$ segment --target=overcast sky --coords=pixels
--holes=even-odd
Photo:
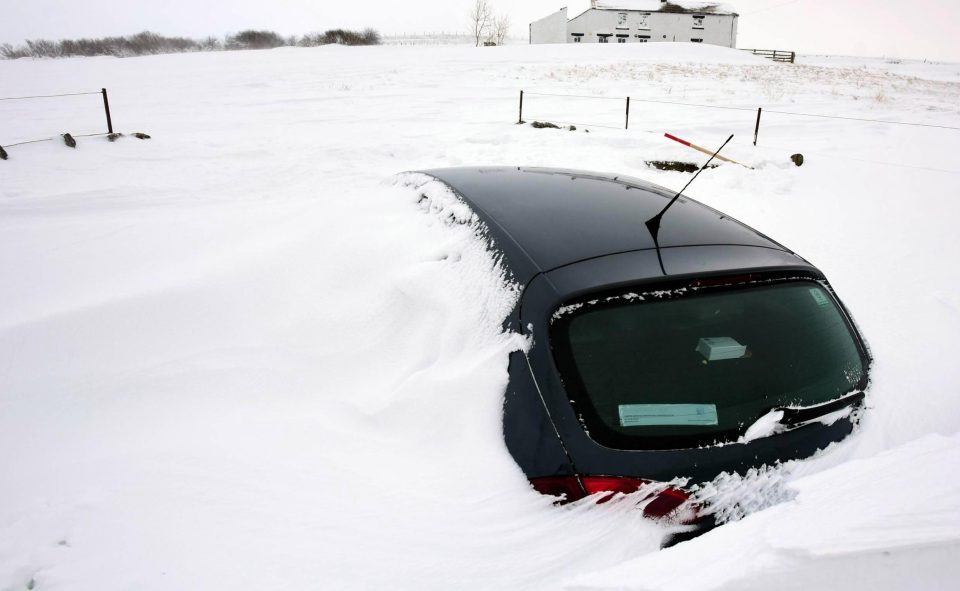
[[[165,34],[197,37],[218,36],[248,28],[271,29],[286,35],[336,28],[375,28],[386,34],[465,31],[468,9],[474,0],[370,0],[338,2],[327,0],[0,0],[0,42],[21,43],[25,39],[45,38],[52,39],[132,34],[146,29]],[[728,2],[740,15],[738,46],[795,50],[799,52],[897,57],[955,61],[960,63],[960,2],[953,0],[753,0],[732,0]],[[589,0],[490,0],[494,7],[511,15],[513,36],[526,38],[528,23],[567,5],[571,17],[589,7]]]

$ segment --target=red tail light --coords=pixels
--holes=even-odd
[[[630,494],[636,492],[649,482],[639,479],[626,477],[606,476],[582,476],[581,481],[587,495],[605,492],[611,493],[604,496],[598,499],[597,503],[603,503],[609,500],[617,493]]]
[[[539,493],[564,498],[558,503],[563,504],[579,500],[593,494],[606,492],[610,493],[599,498],[596,503],[601,504],[610,500],[616,493],[631,494],[653,484],[649,481],[630,477],[612,476],[581,476],[579,480],[574,476],[554,476],[530,479],[531,483]],[[658,519],[670,516],[691,498],[686,492],[671,486],[651,492],[655,496],[643,507],[643,512],[646,517]],[[694,506],[689,515],[683,515],[681,520],[686,524],[696,520],[696,510]]]

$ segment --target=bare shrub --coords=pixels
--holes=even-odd
[[[511,23],[509,15],[505,13],[499,14],[495,12],[488,0],[475,0],[468,16],[470,37],[474,40],[475,46],[479,47],[480,45],[489,46],[502,45],[508,35]]]
[[[475,46],[479,47],[482,41],[487,38],[494,17],[492,8],[486,0],[475,0],[474,4],[470,11],[469,16],[470,34],[475,42]]]
[[[362,31],[361,35],[363,41],[362,45],[377,45],[381,44],[381,37],[378,31],[371,28],[367,28]]]
[[[58,57],[61,55],[59,45],[57,42],[41,39],[39,40],[27,40],[26,42],[29,52],[32,57]]]
[[[342,29],[333,29],[325,32],[323,36],[323,44],[332,44],[351,45],[355,38],[356,33],[354,32]]]
[[[0,45],[0,55],[5,59],[16,59],[24,57],[30,57],[30,51],[26,48],[21,46],[16,48],[8,43]]]
[[[323,34],[314,32],[306,34],[298,40],[297,45],[301,47],[312,47],[322,45],[324,44],[323,40],[324,38]]]
[[[120,38],[119,44],[125,51],[135,55],[168,53],[194,51],[200,49],[200,44],[195,40],[179,37],[166,37],[146,31],[130,37]]]
[[[380,33],[370,27],[361,31],[356,31],[341,29],[334,29],[328,30],[323,33],[312,33],[305,35],[299,40],[298,46],[309,47],[332,44],[336,44],[356,46],[363,45],[379,45],[381,41]]]
[[[504,42],[509,32],[511,24],[509,15],[505,14],[500,14],[495,17],[490,28],[490,33],[489,40],[498,45],[503,45]]]
[[[204,51],[219,51],[224,49],[223,41],[216,37],[210,36],[205,39],[199,42],[199,48]]]
[[[225,45],[225,49],[269,49],[283,46],[286,44],[283,38],[273,31],[257,30],[246,30],[227,37]]]

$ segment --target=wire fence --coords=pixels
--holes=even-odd
[[[547,96],[556,97],[566,97],[590,99],[601,99],[622,101],[624,97],[609,97],[593,95],[581,95],[559,94],[552,93],[532,92],[527,91],[527,95]]]
[[[847,161],[871,164],[885,167],[889,167],[936,172],[951,174],[960,175],[960,170],[953,170],[936,167],[907,164],[900,162],[892,162],[851,156],[846,154],[842,155],[805,149],[804,150],[805,155],[813,155],[833,159],[841,159]],[[758,146],[758,149],[781,153],[789,151],[787,147],[773,145],[764,147]]]
[[[844,116],[773,110],[764,110],[760,107],[756,108],[719,105],[713,105],[655,99],[638,98],[629,96],[622,97],[534,92],[520,90],[520,115],[518,121],[523,121],[523,96],[541,96],[565,98],[611,100],[624,102],[626,106],[624,124],[625,129],[629,129],[629,106],[631,102],[674,105],[695,108],[730,110],[758,113],[758,122],[760,113],[790,116],[808,117],[907,126],[931,128],[960,131],[960,127],[914,122],[895,121]]]
[[[99,91],[81,92],[49,95],[39,95],[19,97],[0,97],[0,101],[19,100],[46,98],[52,98],[72,96],[92,95],[97,94],[101,94],[103,90]]]
[[[520,90],[518,123],[525,122],[524,118],[564,125],[640,131],[663,136],[663,130],[644,129],[631,125],[630,103],[645,103],[667,105],[703,110],[707,109],[751,113],[750,126],[753,133],[753,145],[757,146],[762,115],[775,115],[789,117],[801,117],[938,130],[960,131],[960,127],[940,124],[799,112],[737,106],[719,105],[626,96],[619,97],[528,91]],[[542,105],[535,105],[537,112],[531,116],[531,104],[524,104],[524,97],[549,97],[553,99],[593,99],[598,101],[619,102],[616,112],[605,106],[589,110],[591,115],[597,115],[603,123],[570,123],[569,103],[562,105],[551,105],[555,110],[559,108],[562,114],[558,115]],[[853,161],[900,168],[960,174],[960,170],[951,170],[943,168],[882,161],[846,156],[830,155],[830,157]],[[712,128],[718,125],[744,128],[748,121],[728,120],[720,122],[711,119],[708,123]],[[611,119],[619,119],[620,125],[611,124]],[[786,149],[768,145],[767,148]],[[591,117],[573,117],[583,120]],[[583,116],[584,110],[577,108]],[[813,155],[808,149],[804,151]]]
[[[12,147],[49,141],[54,141],[62,138],[62,135],[57,137],[52,137],[30,140],[7,144],[3,144],[3,147]],[[102,132],[100,133],[78,134],[71,134],[71,136],[75,138],[84,137],[94,137],[110,135],[111,132]]]
[[[44,95],[17,96],[15,97],[0,97],[0,102],[12,101],[48,99],[67,97],[100,95],[102,98],[102,106],[107,128],[106,132],[100,132],[77,134],[76,133],[70,134],[74,137],[90,137],[113,134],[114,132],[112,118],[110,109],[108,93],[106,88],[102,88],[98,91],[89,91],[64,93]],[[45,138],[18,141],[11,143],[5,143],[0,140],[0,147],[11,147],[54,140],[58,137],[47,137]]]

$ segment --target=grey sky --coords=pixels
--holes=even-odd
[[[219,36],[247,28],[268,28],[287,35],[338,27],[353,28],[374,27],[385,34],[462,31],[466,28],[468,8],[474,0],[370,0],[354,1],[302,0],[0,0],[0,42],[20,43],[27,38],[69,38],[132,34],[146,29],[165,34],[198,37]],[[960,15],[960,3],[946,0],[871,0],[727,0],[740,14],[738,46],[789,49],[805,53],[884,56],[960,62],[960,43],[956,31]],[[572,16],[589,7],[589,0],[490,0],[496,8],[511,15],[513,37],[526,37],[527,23],[566,6]]]

